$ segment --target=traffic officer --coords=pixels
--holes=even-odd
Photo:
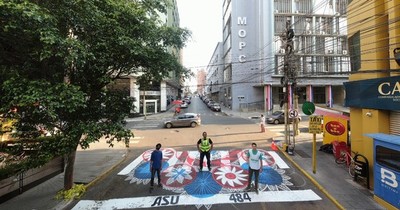
[[[200,154],[200,163],[199,167],[201,172],[203,167],[203,161],[205,155],[207,159],[207,162],[208,170],[211,171],[211,164],[210,157],[210,153],[213,148],[213,143],[211,139],[209,138],[207,138],[207,132],[203,132],[203,136],[202,138],[198,140],[197,145],[198,150]]]

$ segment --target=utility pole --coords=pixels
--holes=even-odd
[[[297,78],[295,66],[292,62],[296,59],[293,59],[293,45],[294,31],[291,27],[291,18],[289,17],[286,22],[286,28],[285,32],[284,37],[282,37],[285,42],[285,46],[284,67],[284,77],[282,81],[284,95],[284,99],[285,129],[285,144],[289,147],[291,143],[290,141],[289,122],[288,118],[289,116],[289,97],[290,97],[288,89],[291,85],[294,91],[296,92],[296,76]],[[294,123],[294,125],[297,121],[297,118]],[[295,104],[298,102],[296,100]]]

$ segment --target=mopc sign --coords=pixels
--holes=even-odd
[[[387,110],[400,110],[400,75],[395,77],[389,77],[357,81],[349,82],[344,83],[346,94],[345,106],[352,107],[367,108]]]
[[[243,28],[240,28],[238,32],[238,37],[242,40],[239,43],[238,47],[239,51],[242,51],[246,46],[247,45],[245,39],[247,35],[247,31]],[[238,17],[238,21],[237,23],[239,27],[243,27],[247,25],[247,17]],[[239,57],[239,62],[241,63],[246,62],[246,55],[242,54],[240,54]]]

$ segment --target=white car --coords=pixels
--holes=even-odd
[[[188,108],[188,103],[184,102],[181,104],[180,103],[180,107],[183,108]]]

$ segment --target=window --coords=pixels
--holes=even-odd
[[[353,72],[358,71],[361,67],[361,58],[360,39],[360,33],[359,31],[350,37],[348,41],[349,45],[350,55],[350,59],[351,71]]]
[[[376,145],[376,159],[377,163],[384,167],[394,170],[397,172],[400,172],[400,151],[398,151],[378,145],[377,147]]]

